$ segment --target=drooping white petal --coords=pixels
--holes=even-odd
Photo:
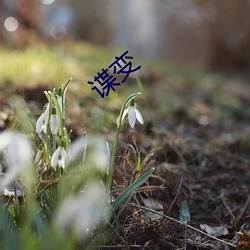
[[[144,120],[141,113],[140,112],[140,111],[135,108],[136,118],[141,124],[144,124]]]
[[[61,157],[62,158],[58,159],[58,167],[64,169],[65,167],[65,162],[63,158]]]
[[[0,151],[4,150],[4,155],[3,155],[8,167],[5,177],[1,179],[0,188],[4,188],[11,182],[18,177],[21,177],[26,186],[29,187],[33,180],[32,162],[32,158],[33,154],[32,149],[30,142],[26,136],[20,133],[15,132],[6,130],[0,134]],[[1,140],[4,139],[4,141]]]
[[[128,120],[131,127],[134,128],[136,120],[136,115],[135,108],[134,107],[130,107],[128,114]]]
[[[48,121],[49,116],[49,112],[50,106],[48,103],[44,112],[44,119]]]
[[[65,147],[59,146],[55,151],[52,156],[51,159],[51,165],[54,169],[58,165],[59,167],[64,169],[66,164],[67,158],[67,153],[65,149],[63,148]]]
[[[61,153],[61,147],[59,146],[54,152],[52,155],[51,160],[51,165],[54,169],[56,167],[58,163],[58,159]]]
[[[54,135],[58,134],[59,128],[59,123],[58,116],[56,114],[52,114],[50,120],[50,125],[51,133]]]
[[[61,110],[62,112],[62,96],[57,96],[57,100],[59,104]]]
[[[49,115],[49,106],[48,104],[45,110],[40,116],[37,121],[36,126],[36,132],[39,133],[42,131],[44,131],[45,134],[47,131],[47,126]]]
[[[11,131],[5,130],[7,131],[5,131],[1,133],[0,134],[0,152],[7,147],[7,146],[11,141],[14,135]]]
[[[32,149],[29,141],[26,136],[21,134],[15,133],[15,134],[12,140],[6,149],[6,155],[8,159],[9,167],[11,168],[15,168],[19,166],[24,165],[28,162],[31,162],[32,156]]]
[[[38,119],[36,123],[36,132],[39,133],[42,131],[42,127],[44,122],[44,113],[42,113],[40,117]]]
[[[109,213],[108,205],[104,198],[104,192],[102,187],[99,182],[95,182],[89,184],[80,195],[71,195],[66,198],[61,205],[57,211],[55,217],[55,221],[54,221],[56,229],[60,232],[69,233],[73,234],[77,239],[85,240],[90,237],[96,225],[107,220]]]
[[[98,138],[93,138],[93,147],[94,145],[93,152],[93,158],[96,168],[102,172],[106,172],[108,167],[109,167],[110,157],[110,153],[108,149],[106,141],[101,138],[96,137]],[[92,157],[92,154],[91,155]]]
[[[129,107],[125,109],[123,113],[122,120],[124,119],[130,108],[131,107]]]
[[[65,149],[63,148],[62,147],[61,153],[60,157],[61,156],[60,162],[58,162],[59,167],[63,169],[64,169],[66,164],[67,158],[67,153]]]
[[[101,137],[97,137],[86,135],[85,136],[77,139],[73,142],[69,148],[66,159],[69,164],[77,160],[78,161],[82,161],[87,162],[85,166],[90,166],[92,169],[92,166],[96,167],[99,171],[103,172],[107,171],[110,161],[110,150],[107,146],[107,142]],[[88,152],[88,154],[86,154],[86,149]]]
[[[46,135],[47,131],[47,125],[48,125],[46,121],[44,121],[42,126],[41,131],[43,131]]]
[[[68,162],[71,163],[75,161],[77,159],[82,156],[84,151],[86,150],[86,146],[89,142],[88,136],[85,136],[77,139],[72,143],[71,144],[68,153]]]

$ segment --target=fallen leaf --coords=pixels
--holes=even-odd
[[[144,198],[143,201],[144,205],[149,208],[155,210],[163,210],[163,206],[159,201],[149,198]]]
[[[227,235],[228,234],[228,230],[226,226],[225,225],[219,226],[211,226],[206,224],[202,224],[201,223],[200,228],[208,234],[212,236],[217,237],[224,235]]]
[[[250,248],[250,232],[242,231],[244,232],[237,232],[237,234],[243,241],[239,243],[238,242],[238,247],[245,248]]]

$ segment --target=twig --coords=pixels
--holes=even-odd
[[[180,191],[182,184],[182,179],[181,179],[179,184],[178,189],[174,198],[166,214],[169,214],[171,212],[172,208],[175,203],[180,192]]]
[[[185,234],[184,245],[184,249],[186,250],[187,248],[187,222],[184,222],[185,230]]]
[[[198,232],[212,239],[220,242],[229,246],[233,248],[237,248],[237,246],[233,244],[220,239],[210,235],[200,230],[189,225],[185,222],[182,222],[172,218],[172,217],[165,215],[152,209],[139,205],[133,204],[133,203],[128,205],[133,206],[138,208],[143,209],[144,209],[153,213],[157,214],[177,223],[187,227],[188,228]]]
[[[229,206],[228,205],[226,201],[224,196],[224,192],[222,190],[220,197],[221,195],[221,199],[224,205],[233,219],[234,222],[236,219],[236,218],[233,213]]]
[[[238,222],[239,223],[247,209],[249,205],[250,201],[250,194],[249,194],[246,202],[244,207],[241,212],[237,217],[237,219],[236,217],[234,221],[233,221],[235,226],[237,226]]]

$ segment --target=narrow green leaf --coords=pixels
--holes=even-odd
[[[137,157],[136,161],[137,159],[136,164],[135,171],[138,173],[140,171],[142,164],[141,166],[141,162],[140,151],[137,155]]]
[[[3,232],[4,237],[6,245],[6,249],[9,250],[21,250],[20,242],[18,236],[16,232],[9,222],[7,213],[3,212],[2,208],[1,210],[0,208],[0,226]]]
[[[132,192],[127,199],[119,210],[119,211],[115,217],[112,223],[113,226],[119,218],[122,213],[126,207],[131,198],[132,198],[133,194]]]
[[[146,182],[153,172],[154,170],[154,168],[149,169],[144,175],[139,178],[132,184],[121,193],[116,200],[112,203],[112,207],[114,211],[121,205],[123,201],[127,199],[132,193],[144,183]]]
[[[39,212],[35,211],[34,210],[33,219],[36,226],[37,232],[38,230],[38,234],[40,237],[44,236],[45,230],[45,223],[43,219],[41,214]]]
[[[72,80],[72,79],[71,77],[63,87],[62,94],[64,97],[65,95],[69,84]]]

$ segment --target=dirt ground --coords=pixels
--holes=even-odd
[[[134,162],[135,152],[140,152],[141,159],[148,158],[141,171],[145,172],[149,167],[155,166],[155,171],[146,186],[140,188],[133,197],[115,225],[110,226],[113,237],[104,249],[174,249],[188,249],[192,250],[213,249],[236,249],[230,243],[242,249],[250,247],[250,235],[244,235],[240,238],[236,232],[249,232],[250,228],[250,93],[250,87],[249,83],[228,77],[217,79],[210,77],[200,80],[181,79],[176,76],[156,76],[153,80],[146,76],[144,89],[146,97],[146,105],[141,100],[137,106],[145,106],[143,112],[150,111],[145,117],[145,126],[136,125],[136,129],[123,128],[120,137],[119,151],[116,164],[115,180],[113,189],[114,195],[118,195],[136,175]],[[44,101],[41,88],[10,90],[24,96],[32,111],[40,107]],[[74,130],[79,131],[79,113],[71,116],[74,121],[69,124]],[[189,227],[196,228],[223,241],[213,239]],[[114,134],[109,132],[105,129],[107,138],[112,140]],[[163,215],[182,221],[183,225]],[[151,209],[157,212],[149,211]]]

